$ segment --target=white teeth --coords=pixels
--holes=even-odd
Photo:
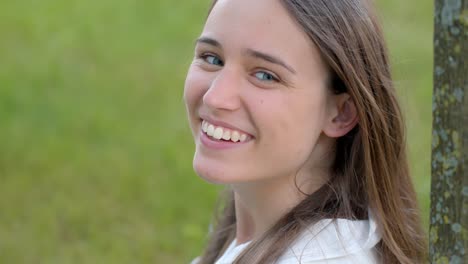
[[[231,137],[231,141],[235,142],[239,141],[240,137],[240,136],[239,132],[235,131],[233,131]]]
[[[223,134],[223,129],[221,127],[217,127],[214,132],[213,135],[214,138],[219,140],[220,139],[222,138]]]
[[[230,140],[231,136],[231,132],[229,130],[225,130],[223,134],[223,135],[222,139],[226,140]]]
[[[246,141],[248,136],[246,134],[238,132],[239,131],[232,131],[226,128],[220,127],[216,127],[213,125],[208,123],[207,121],[203,120],[201,126],[202,131],[206,133],[209,136],[219,140],[222,139],[227,141],[238,142],[244,142]]]
[[[214,132],[215,129],[213,125],[210,124],[209,126],[208,124],[207,133],[209,136],[213,136]]]
[[[240,142],[244,142],[247,138],[247,135],[246,134],[242,134],[240,137]]]

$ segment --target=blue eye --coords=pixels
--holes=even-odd
[[[214,65],[223,66],[223,62],[216,56],[212,55],[206,55],[202,57],[204,58],[204,60],[208,63]]]
[[[278,79],[274,76],[273,75],[263,71],[258,71],[260,72],[255,73],[255,77],[260,80],[265,81],[270,81],[268,82],[274,81],[278,81]]]

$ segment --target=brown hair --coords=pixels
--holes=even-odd
[[[368,0],[281,0],[282,4],[318,48],[332,75],[331,89],[338,93],[345,92],[351,96],[357,109],[359,124],[345,136],[337,139],[332,175],[328,183],[301,202],[283,217],[259,239],[252,242],[234,263],[272,263],[280,257],[306,227],[323,218],[366,219],[370,207],[382,235],[382,240],[377,246],[382,263],[422,263],[426,257],[426,239],[421,227],[415,192],[410,178],[406,150],[404,122],[392,82],[387,52],[381,28],[371,5]],[[205,251],[199,263],[206,264],[214,263],[223,253],[235,236],[236,220],[232,190],[228,192],[228,197],[224,204],[224,209],[217,220]],[[215,0],[211,8],[216,4]]]

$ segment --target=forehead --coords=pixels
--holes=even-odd
[[[317,62],[321,59],[313,43],[302,29],[289,14],[287,10],[283,7],[279,0],[218,0],[206,22],[203,34],[219,41],[226,49],[249,48],[271,53],[289,59],[292,63],[302,61],[305,57]]]

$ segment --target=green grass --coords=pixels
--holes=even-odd
[[[193,144],[186,120],[182,96],[184,78],[193,53],[193,41],[200,32],[209,1],[155,1],[107,0],[97,1],[22,0],[1,2],[0,10],[0,263],[186,263],[200,252],[216,197],[217,188],[202,182],[192,171]],[[429,200],[432,72],[432,5],[424,1],[380,1],[379,5],[390,47],[395,76],[408,121],[410,157],[416,185],[427,225]]]
[[[408,132],[407,140],[411,169],[422,212],[423,223],[427,230],[429,226],[431,166],[430,168],[431,150],[432,120],[432,97],[433,81],[432,77],[433,57],[433,3],[421,0],[408,2],[402,1],[389,1],[379,0],[378,2],[391,56],[392,67],[396,84],[405,114]]]

